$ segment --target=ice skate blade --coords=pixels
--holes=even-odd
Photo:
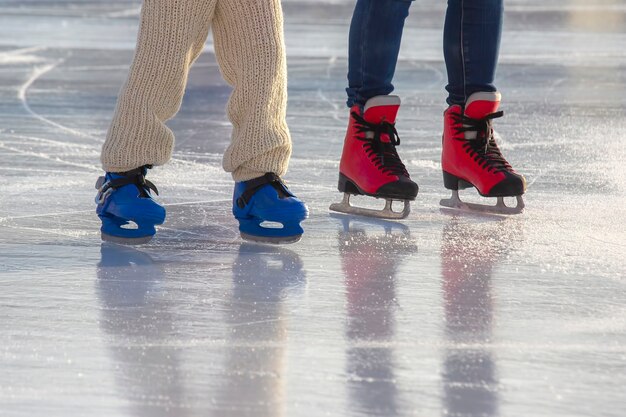
[[[258,243],[263,243],[275,245],[284,244],[290,244],[295,243],[301,240],[302,235],[286,236],[276,236],[272,237],[251,235],[240,231],[241,238],[247,241]]]
[[[346,214],[357,215],[382,219],[397,220],[405,219],[410,213],[410,201],[406,200],[398,200],[404,202],[404,209],[400,212],[396,212],[392,210],[392,199],[386,199],[385,207],[381,210],[372,209],[352,206],[350,203],[350,194],[344,193],[342,202],[338,203],[334,203],[330,205],[329,209],[333,211]]]
[[[525,205],[521,195],[516,196],[517,204],[515,207],[509,207],[505,205],[503,197],[497,197],[497,202],[494,206],[463,202],[458,195],[458,190],[452,190],[452,196],[449,198],[440,200],[440,205],[445,207],[463,210],[496,214],[509,215],[521,214],[523,212]]]
[[[147,243],[152,240],[153,236],[151,235],[142,237],[132,238],[125,238],[111,235],[101,232],[101,239],[106,242],[108,242],[125,245],[139,245]]]

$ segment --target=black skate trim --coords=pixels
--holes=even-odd
[[[351,116],[355,119],[357,132],[362,134],[373,133],[373,137],[368,139],[367,135],[361,136],[356,136],[356,139],[364,142],[364,147],[367,155],[377,168],[381,170],[382,172],[401,177],[410,177],[408,172],[405,166],[402,162],[395,147],[400,145],[400,138],[394,124],[384,121],[378,124],[369,122],[356,112],[352,112]],[[387,135],[391,142],[382,142],[382,135]]]
[[[405,177],[401,177],[398,181],[391,182],[384,185],[379,188],[376,193],[378,195],[389,195],[393,196],[395,195],[400,196],[404,199],[414,201],[418,193],[419,189],[418,185],[416,183]]]
[[[513,173],[505,172],[505,179],[504,179],[493,187],[489,192],[484,194],[480,192],[480,190],[468,181],[447,172],[443,170],[444,185],[446,189],[456,191],[474,187],[481,197],[514,197],[523,195],[526,190],[526,183],[524,177]]]
[[[146,165],[127,172],[115,173],[113,174],[125,176],[123,178],[113,179],[103,184],[99,190],[102,195],[106,195],[107,191],[117,189],[130,184],[136,185],[142,198],[149,198],[148,190],[154,191],[156,195],[160,195],[157,188],[151,181],[144,179],[148,169],[152,167],[151,165]]]
[[[511,166],[502,154],[495,140],[492,120],[504,116],[502,110],[488,115],[481,119],[474,119],[461,114],[453,114],[452,117],[455,123],[460,124],[460,127],[455,128],[458,135],[454,137],[455,140],[464,141],[463,147],[473,160],[479,164],[480,168],[485,169],[491,173],[506,172],[510,173],[513,170]],[[466,139],[464,133],[466,132],[476,132],[476,139]]]
[[[526,190],[526,181],[522,176],[508,172],[506,171],[504,180],[494,186],[489,192],[486,196],[493,197],[501,197],[516,196],[523,195]]]
[[[468,188],[474,187],[472,184],[463,179],[449,173],[445,171],[441,171],[443,172],[444,187],[450,190],[460,190]]]
[[[274,173],[270,172],[261,177],[256,178],[248,181],[245,181],[246,189],[238,199],[236,202],[239,208],[242,209],[246,206],[257,191],[265,185],[269,184],[277,191],[279,198],[284,199],[284,198],[295,197],[288,189],[280,177]]]
[[[341,192],[354,195],[363,195],[378,198],[414,201],[418,193],[418,185],[410,179],[401,177],[401,179],[397,181],[383,185],[374,193],[368,193],[361,189],[357,184],[344,174],[340,173],[339,175],[338,190]]]

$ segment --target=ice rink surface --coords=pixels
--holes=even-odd
[[[626,416],[626,27],[625,0],[509,0],[498,77],[506,117],[496,123],[505,155],[529,181],[525,214],[511,218],[442,212],[438,199],[449,196],[442,183],[439,155],[446,76],[440,47],[445,1],[416,1],[408,21],[395,83],[404,104],[399,114],[400,153],[421,190],[409,219],[395,224],[329,215],[328,204],[341,199],[335,184],[348,111],[344,105],[347,32],[353,1],[284,0],[289,70],[289,120],[295,147],[288,180],[292,189],[308,202],[312,214],[301,243],[283,247],[243,244],[230,213],[232,180],[220,167],[230,130],[224,111],[230,89],[220,78],[211,43],[193,68],[182,112],[170,124],[178,136],[172,163],[150,172],[168,209],[168,219],[152,244],[135,248],[101,244],[94,202],[99,151],[133,52],[140,2],[133,0],[0,0],[0,416],[551,416]]]

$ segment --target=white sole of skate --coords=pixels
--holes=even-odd
[[[458,190],[452,190],[452,196],[449,198],[440,200],[440,205],[445,207],[476,212],[480,212],[496,214],[509,215],[521,214],[523,212],[525,205],[521,195],[515,196],[518,204],[514,207],[510,207],[505,204],[504,197],[497,197],[497,201],[495,205],[484,205],[473,203],[467,203],[462,201],[459,196]]]
[[[346,214],[358,215],[382,219],[397,220],[405,219],[410,213],[410,201],[406,200],[398,200],[386,199],[385,206],[382,210],[378,210],[352,206],[350,203],[350,194],[344,192],[343,200],[339,203],[334,203],[330,205],[329,210]],[[393,211],[392,206],[393,201],[402,201],[404,204],[403,210],[400,212]]]
[[[148,236],[137,238],[125,238],[114,236],[101,232],[101,239],[102,241],[114,243],[124,245],[139,245],[148,243],[152,240],[153,236]]]

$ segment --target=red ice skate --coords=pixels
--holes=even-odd
[[[492,212],[502,214],[517,214],[522,212],[524,207],[522,196],[526,189],[526,182],[523,176],[515,172],[503,156],[495,140],[491,121],[504,115],[498,109],[500,101],[500,92],[479,92],[471,95],[467,101],[464,109],[457,105],[450,106],[444,113],[444,124],[442,162],[444,186],[452,191],[452,198],[441,200],[440,204],[448,207]],[[474,186],[482,197],[498,197],[496,206],[465,203],[460,200],[458,190]],[[517,197],[517,207],[509,207],[504,204],[504,197]]]
[[[407,217],[410,211],[410,201],[414,200],[418,192],[418,186],[411,179],[396,150],[400,142],[395,126],[395,120],[400,104],[400,97],[388,95],[374,97],[368,100],[363,109],[356,105],[351,108],[350,119],[342,153],[338,189],[344,193],[343,202],[330,205],[330,209],[338,212],[390,219],[401,219]],[[376,210],[350,206],[350,195],[364,195],[387,199],[384,210]],[[391,209],[393,200],[405,202],[403,212],[396,212]]]

